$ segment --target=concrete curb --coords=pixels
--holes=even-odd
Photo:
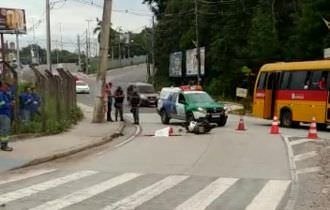
[[[56,160],[62,158],[70,156],[87,150],[93,148],[101,146],[106,144],[110,142],[114,139],[119,137],[122,136],[122,133],[126,126],[126,124],[125,123],[121,123],[118,128],[116,132],[110,135],[104,137],[99,141],[94,143],[79,147],[63,152],[62,152],[55,154],[50,155],[45,157],[37,158],[22,165],[11,169],[9,170],[11,171],[19,169],[33,166]]]
[[[10,137],[10,142],[12,142],[23,141],[28,140],[32,138],[36,138],[48,136],[52,136],[50,134],[42,133],[37,133],[33,134],[22,134],[14,135]]]
[[[298,176],[296,172],[296,165],[295,163],[293,150],[290,144],[289,140],[289,136],[286,136],[282,135],[282,139],[286,146],[287,150],[288,157],[289,161],[291,178],[292,182],[288,193],[288,198],[286,204],[282,205],[284,206],[283,209],[286,210],[293,210],[295,206],[299,190],[299,181]]]

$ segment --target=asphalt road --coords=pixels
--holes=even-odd
[[[118,86],[122,87],[125,93],[129,83],[140,82],[146,82],[147,78],[147,66],[144,64],[140,64],[142,65],[133,66],[117,69],[112,70],[107,72],[107,79],[106,77],[107,82],[111,81],[113,85],[113,90],[111,91],[115,91]],[[96,79],[94,75],[89,77],[83,76],[82,77],[89,85],[91,89],[91,93],[89,94],[79,94],[78,97],[78,101],[85,104],[90,106],[94,106],[95,98],[95,93]],[[149,107],[147,108],[143,108],[142,107],[141,112],[145,112],[149,113],[155,111],[155,107]],[[126,104],[125,102],[125,111],[128,112],[127,102]]]
[[[246,117],[245,121],[248,131],[236,131],[238,116],[231,115],[226,126],[212,130],[208,135],[195,135],[184,132],[178,121],[171,124],[178,136],[168,137],[149,137],[155,130],[166,127],[160,123],[159,117],[151,108],[141,114],[141,133],[135,138],[125,139],[136,132],[136,127],[130,124],[124,132],[125,136],[101,148],[94,149],[63,160],[52,162],[36,167],[11,173],[0,181],[0,204],[6,204],[0,209],[48,209],[144,209],[155,209],[159,210],[172,209],[193,209],[236,210],[245,209],[257,210],[274,209],[281,205],[282,198],[286,198],[286,193],[291,183],[287,152],[284,144],[279,135],[269,135],[270,121]],[[109,72],[109,77],[115,85],[126,86],[127,82],[144,80],[144,66],[139,66]],[[283,134],[306,135],[307,129],[282,129]],[[93,105],[93,97],[86,95],[81,95],[78,100],[88,105]],[[329,132],[320,132],[319,136],[328,136]],[[129,120],[130,116],[128,112],[126,116]]]

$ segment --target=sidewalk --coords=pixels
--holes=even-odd
[[[93,108],[80,104],[79,105],[84,113],[85,117],[81,122],[70,130],[64,133],[56,135],[33,138],[21,141],[11,142],[10,145],[14,148],[14,152],[6,152],[0,151],[0,173],[11,169],[27,165],[34,164],[73,154],[91,147],[103,144],[111,140],[116,135],[120,134],[124,128],[124,124],[119,122],[112,123],[96,124],[91,123]]]

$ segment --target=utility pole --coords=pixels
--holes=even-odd
[[[31,46],[31,63],[33,64],[37,64],[35,63],[39,64],[39,60],[38,55],[40,53],[36,52],[38,51],[36,44],[35,30],[35,26],[34,17],[32,20],[33,28],[32,26],[33,32],[33,44]]]
[[[88,51],[89,49],[88,53],[89,55],[93,54],[91,52],[91,42],[90,27],[90,22],[94,21],[90,19],[85,20],[87,21],[87,28],[88,36],[87,34],[88,40]]]
[[[47,42],[47,63],[48,69],[51,73],[52,72],[51,55],[51,38],[50,21],[50,5],[49,0],[46,0],[46,26]]]
[[[199,37],[199,23],[198,6],[198,0],[195,0],[195,21],[196,37],[196,45],[197,51],[196,55],[197,61],[197,84],[200,85],[201,79],[201,75],[200,77],[201,71],[201,65],[200,54]]]
[[[61,60],[61,54],[63,50],[63,46],[62,31],[62,23],[59,23],[60,37],[60,45],[59,49],[60,47],[58,58],[59,56],[58,61],[59,63]]]
[[[89,51],[88,36],[88,28],[86,31],[86,51],[85,49],[86,53],[85,51],[86,57],[85,55],[86,72],[84,73],[88,74],[89,70]]]
[[[119,49],[118,47],[119,52],[118,53],[120,65],[121,63],[122,55],[121,50],[121,31],[119,34],[119,44],[118,42],[119,47],[118,45]]]
[[[78,33],[77,37],[77,41],[78,53],[78,67],[79,65],[78,69],[80,72],[81,66],[81,56],[80,41],[80,36]]]
[[[106,72],[108,65],[108,56],[110,37],[111,18],[112,6],[112,0],[104,0],[103,14],[102,23],[101,36],[100,45],[100,49],[99,47],[100,52],[99,67],[97,75],[96,94],[94,113],[93,118],[93,122],[96,123],[100,123],[104,122],[105,112],[104,113],[104,108],[106,105],[104,99],[104,89],[106,82]]]
[[[156,72],[155,71],[155,17],[153,14],[152,19],[152,72],[154,78]]]
[[[17,25],[16,34],[16,49],[17,57],[16,55],[17,69],[20,70],[21,70],[20,53],[19,40],[19,34],[18,27]]]

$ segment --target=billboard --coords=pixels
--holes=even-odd
[[[198,75],[198,71],[197,52],[197,48],[189,50],[186,51],[186,75],[189,76],[194,76]],[[200,48],[200,60],[201,68],[200,75],[205,75],[205,47],[201,47],[203,48]]]
[[[0,8],[0,33],[9,34],[13,34],[17,33],[24,34],[26,33],[26,26],[25,11],[21,9],[20,9]]]
[[[176,52],[171,54],[170,53],[170,58],[169,75],[171,77],[182,77],[182,56],[183,58],[182,52]]]

